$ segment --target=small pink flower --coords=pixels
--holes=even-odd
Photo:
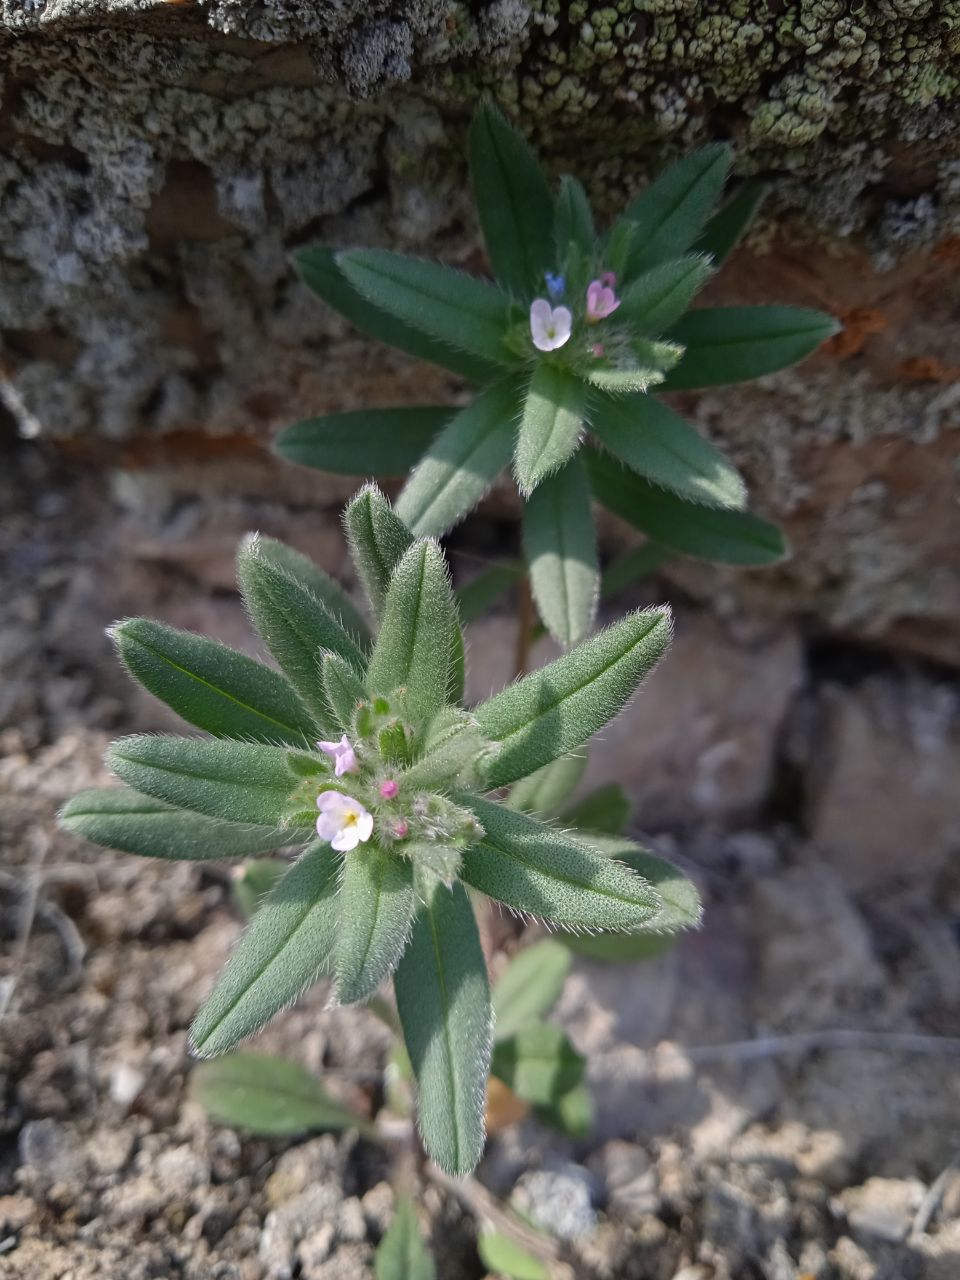
[[[396,797],[399,791],[398,783],[392,779],[387,779],[380,785],[379,792],[384,799],[392,799]]]
[[[605,273],[604,277],[592,281],[587,288],[586,317],[588,323],[595,323],[609,316],[620,306],[620,300],[616,297],[612,284],[605,284],[605,280],[615,280],[611,273]]]
[[[409,827],[406,821],[401,819],[394,823],[392,830],[393,835],[397,839],[403,839],[409,834]]]
[[[598,359],[603,358],[605,354],[605,346],[601,343],[594,343],[591,348],[591,352],[594,357]]]
[[[322,839],[328,841],[333,849],[342,852],[353,850],[358,844],[369,840],[373,830],[373,817],[360,802],[339,792],[326,791],[320,793],[317,799],[317,806],[321,810],[316,825],[318,836]]]
[[[616,283],[616,274],[612,272],[606,272],[601,274],[600,281],[601,285],[612,290],[615,289]]]
[[[530,308],[530,326],[532,339],[535,347],[542,351],[551,351],[563,346],[569,339],[571,335],[573,317],[569,308],[562,306],[553,308],[547,299],[539,298],[533,301]]]
[[[346,773],[353,773],[358,771],[358,764],[355,752],[344,734],[339,743],[328,741],[321,741],[316,744],[325,753],[333,757],[335,764],[335,776],[339,777]]]

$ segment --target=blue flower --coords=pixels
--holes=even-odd
[[[548,292],[551,298],[555,300],[561,298],[565,291],[566,284],[564,276],[547,272],[545,272],[545,279]]]

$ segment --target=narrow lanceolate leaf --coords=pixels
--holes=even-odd
[[[495,984],[492,998],[494,1014],[494,1040],[498,1042],[518,1034],[525,1026],[547,1014],[560,997],[571,962],[569,950],[558,941],[547,939],[523,949],[512,959]]]
[[[599,584],[599,567],[588,477],[582,461],[575,456],[557,473],[543,480],[523,507],[523,539],[533,594],[540,615],[551,634],[564,645],[574,644],[590,631],[595,616]]]
[[[586,841],[553,829],[532,818],[475,796],[468,802],[485,829],[482,841],[465,851],[461,871],[462,879],[474,888],[509,907],[573,929],[633,930],[641,927],[655,917],[663,905],[654,887],[634,872],[590,848]]]
[[[586,1060],[573,1047],[563,1028],[542,1022],[533,1022],[518,1030],[513,1036],[498,1041],[495,1046],[491,1066],[492,1074],[509,1086],[516,1095],[538,1105],[550,1105],[581,1082]]]
[[[489,362],[503,365],[517,362],[504,340],[510,317],[508,297],[492,284],[436,263],[417,260],[383,250],[357,250],[337,255],[337,263],[350,282],[375,305],[422,332]]]
[[[525,575],[524,565],[519,561],[510,561],[494,565],[478,574],[468,582],[456,589],[455,598],[461,622],[465,625],[483,616],[496,599],[518,583]]]
[[[404,1197],[398,1201],[395,1216],[377,1249],[374,1266],[376,1280],[436,1280],[436,1269],[424,1243],[413,1205],[409,1198]]]
[[[134,678],[191,724],[214,735],[253,741],[307,745],[315,735],[315,724],[287,681],[273,670],[217,642],[140,617],[117,624],[110,632],[122,662]]]
[[[383,611],[390,579],[398,563],[413,540],[411,533],[397,516],[388,501],[375,485],[366,485],[349,503],[344,514],[344,525],[355,566],[375,614],[379,618]]]
[[[483,735],[502,747],[485,773],[489,789],[507,785],[580,746],[622,710],[669,643],[672,625],[670,611],[665,607],[631,613],[553,662],[515,683],[474,710]]]
[[[624,864],[655,886],[662,903],[661,909],[644,927],[645,931],[670,932],[699,927],[702,914],[701,902],[695,885],[675,865],[622,836],[589,833],[582,837],[601,853]]]
[[[476,112],[470,132],[470,167],[474,195],[488,253],[496,277],[506,290],[522,297],[543,288],[543,272],[552,264],[553,201],[546,179],[530,146],[493,106],[484,103]]]
[[[704,284],[712,272],[711,260],[705,256],[687,256],[656,265],[644,272],[627,287],[621,300],[620,317],[641,333],[660,333],[680,319],[695,295]]]
[[[601,599],[608,599],[635,582],[653,574],[670,558],[670,552],[650,540],[641,545],[631,549],[612,561],[601,576]]]
[[[492,751],[491,745],[484,740],[474,716],[459,708],[448,706],[442,708],[431,721],[425,732],[415,761],[404,771],[401,784],[405,792],[413,788],[435,790],[459,777],[465,786],[477,776],[479,765]]]
[[[319,246],[297,251],[293,256],[298,272],[305,284],[361,331],[388,345],[453,372],[474,383],[486,382],[494,373],[496,367],[477,357],[430,336],[374,305],[349,281],[337,265],[335,251]]]
[[[630,365],[621,367],[592,367],[586,371],[585,376],[590,385],[605,393],[614,396],[623,396],[647,391],[663,382],[665,370],[651,366]]]
[[[258,538],[257,550],[262,559],[284,572],[313,594],[360,648],[365,651],[369,649],[372,639],[367,621],[345,589],[306,555],[278,540],[261,534]]]
[[[618,836],[627,825],[632,815],[632,804],[620,783],[612,782],[597,787],[572,806],[565,809],[562,814],[562,821],[588,834],[589,839],[596,833],[607,833]]]
[[[370,844],[359,847],[344,858],[340,892],[339,919],[334,962],[337,998],[343,1004],[360,1001],[371,995],[396,964],[407,940],[415,908],[412,865],[408,860]]]
[[[715,266],[719,265],[730,253],[750,225],[770,189],[769,184],[756,179],[750,179],[742,183],[732,198],[726,202],[711,216],[693,247],[694,251],[711,255]]]
[[[747,504],[746,487],[738,472],[721,453],[670,407],[654,397],[643,395],[620,398],[599,394],[591,398],[589,409],[590,429],[607,448],[630,467],[654,483],[694,502],[740,510]]]
[[[484,1140],[484,1098],[491,1051],[491,1008],[485,961],[471,905],[462,884],[456,882],[450,890],[438,885],[417,915],[411,939],[394,975],[397,1003],[407,1049],[417,1079],[419,1128],[428,1153],[443,1170],[461,1176],[473,1170],[482,1152]]]
[[[554,233],[557,262],[563,263],[571,243],[583,254],[590,254],[593,250],[595,235],[592,214],[587,196],[580,182],[570,175],[563,175],[555,204],[554,221]]]
[[[283,824],[297,780],[287,764],[287,752],[279,747],[226,740],[211,740],[161,735],[134,735],[116,740],[107,751],[106,763],[119,777],[137,790],[176,807],[235,823],[249,823],[273,829]]]
[[[249,920],[276,885],[289,869],[289,865],[281,859],[252,859],[246,862],[231,881],[231,898],[245,920]]]
[[[483,497],[499,473],[508,465],[512,453],[516,419],[522,394],[518,378],[510,377],[480,392],[472,402],[458,413],[435,440],[407,481],[397,501],[395,512],[414,534],[420,536],[441,536],[459,522]]]
[[[786,557],[787,549],[782,533],[777,527],[747,512],[718,509],[687,502],[626,469],[613,457],[588,448],[585,452],[594,497],[606,508],[669,549],[713,562],[752,566],[772,564]]]
[[[60,825],[75,834],[98,845],[142,856],[184,860],[228,858],[270,851],[295,842],[301,834],[298,830],[223,822],[177,808],[126,787],[85,790],[71,798],[60,814]]]
[[[632,277],[648,267],[683,254],[695,240],[721,193],[730,166],[730,150],[725,144],[711,144],[696,151],[669,167],[644,190],[627,208],[623,217],[636,225],[627,262],[627,274]]]
[[[403,475],[415,465],[452,416],[450,407],[418,407],[412,408],[374,409],[316,417],[299,422],[283,430],[273,441],[273,450],[285,461],[334,473],[354,475]]]
[[[685,346],[686,350],[678,365],[667,374],[663,390],[689,389],[744,381],[777,371],[803,360],[841,327],[833,317],[814,310],[782,306],[701,308],[690,312],[671,330],[670,337]]]
[[[320,677],[328,706],[341,731],[351,733],[355,714],[359,704],[365,697],[365,690],[354,669],[339,654],[324,653],[321,658]]]
[[[583,775],[587,761],[586,751],[576,754],[563,756],[517,782],[512,788],[506,802],[510,808],[544,819],[555,817],[569,799]]]
[[[550,1270],[544,1263],[524,1250],[509,1237],[489,1227],[480,1231],[477,1240],[477,1248],[481,1260],[489,1272],[513,1280],[550,1280]]]
[[[380,632],[370,659],[366,680],[369,691],[386,695],[401,687],[406,690],[406,705],[410,714],[421,722],[430,718],[446,701],[451,669],[450,635],[457,624],[446,567],[437,545],[429,540],[412,544],[401,560],[390,583]]]
[[[576,449],[579,442],[582,424],[584,395],[583,383],[568,371],[541,361],[536,368],[526,394],[517,439],[514,469],[518,485],[524,495],[529,495],[545,477],[562,466]]]
[[[329,967],[337,928],[338,859],[326,844],[313,843],[264,901],[234,948],[227,965],[193,1023],[190,1035],[192,1049],[200,1057],[213,1057],[233,1047],[240,1040],[260,1029],[272,1016],[289,1005]]]
[[[245,1053],[237,1053],[195,1067],[190,1078],[189,1092],[192,1099],[200,1104],[215,1121],[253,1134],[267,1136],[289,1136],[310,1131],[333,1131],[351,1128],[368,1129],[365,1120],[338,1103],[324,1088],[321,1082],[297,1063],[277,1056]]]

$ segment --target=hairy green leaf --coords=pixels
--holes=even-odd
[[[556,940],[546,939],[523,949],[514,956],[494,985],[492,996],[494,1016],[494,1041],[498,1042],[520,1033],[527,1025],[548,1013],[560,996],[571,964],[569,950]]]
[[[707,222],[702,233],[693,246],[695,252],[711,254],[715,267],[725,260],[750,225],[770,189],[770,185],[758,179],[748,179],[741,184],[733,196],[720,207]]]
[[[216,1122],[257,1135],[280,1137],[311,1131],[333,1131],[351,1128],[370,1129],[365,1121],[331,1097],[318,1079],[295,1062],[276,1056],[235,1052],[213,1062],[198,1064],[190,1076],[190,1094]]]
[[[481,841],[465,851],[461,871],[463,880],[474,888],[516,910],[575,929],[635,930],[647,924],[662,908],[656,889],[634,872],[589,847],[587,843],[492,802],[471,796],[467,801],[486,830]]]
[[[623,836],[590,833],[586,838],[599,852],[622,863],[638,873],[655,886],[662,901],[662,907],[658,914],[644,926],[645,931],[673,932],[682,929],[699,927],[702,913],[699,895],[695,885],[673,864]]]
[[[474,195],[488,253],[495,275],[505,289],[523,297],[542,288],[544,271],[551,265],[553,213],[553,202],[546,179],[533,152],[526,141],[491,104],[485,103],[476,111],[470,131],[470,166]]]
[[[706,256],[687,256],[658,264],[646,270],[627,287],[623,294],[618,318],[628,322],[641,333],[660,333],[675,323],[685,312],[696,293],[701,289],[712,272],[711,262]]]
[[[403,789],[419,788],[435,790],[459,777],[464,786],[474,782],[480,764],[494,749],[485,741],[474,716],[464,710],[448,706],[440,709],[426,729],[416,759],[404,772],[402,778]]]
[[[564,823],[592,835],[599,832],[619,835],[631,820],[633,806],[620,783],[612,782],[597,787],[572,806],[563,811],[562,816]]]
[[[307,836],[296,829],[229,823],[180,809],[131,789],[124,787],[84,790],[70,799],[59,816],[60,825],[72,833],[96,844],[135,855],[180,860],[194,860],[238,857],[281,848]]]
[[[348,733],[352,732],[354,716],[359,704],[365,699],[364,686],[352,667],[337,654],[323,652],[320,669],[321,681],[327,703],[340,729]]]
[[[734,383],[756,378],[800,362],[842,327],[833,317],[814,310],[783,306],[701,308],[688,313],[671,331],[670,337],[683,344],[686,350],[678,365],[669,372],[663,384],[663,390],[680,390]]]
[[[566,1034],[559,1026],[533,1021],[509,1037],[495,1043],[491,1065],[492,1074],[509,1086],[517,1096],[537,1104],[548,1105],[579,1084],[584,1073],[585,1059],[573,1047]]]
[[[336,263],[336,251],[320,246],[314,246],[294,252],[293,259],[300,276],[306,285],[362,332],[392,347],[451,371],[474,383],[484,383],[494,374],[496,368],[484,360],[429,336],[413,326],[372,304],[345,276]]]
[[[417,1078],[419,1127],[427,1151],[441,1168],[454,1176],[469,1173],[480,1159],[484,1142],[484,1100],[491,1048],[491,1008],[486,966],[471,904],[459,881],[450,889],[438,885],[417,914],[410,942],[395,972],[395,989],[405,1042]]]
[[[527,813],[541,819],[548,819],[556,816],[577,786],[586,768],[587,759],[585,751],[578,754],[562,756],[514,784],[506,802],[510,808]]]
[[[625,396],[645,392],[663,382],[665,373],[659,368],[637,365],[630,367],[608,367],[600,366],[588,368],[585,375],[587,383],[610,396]]]
[[[449,407],[424,407],[370,409],[311,418],[286,427],[273,441],[273,451],[288,462],[335,473],[353,475],[402,475],[415,466],[454,413]]]
[[[315,737],[315,724],[286,679],[266,666],[217,642],[142,617],[117,624],[110,632],[122,662],[133,677],[189,723],[219,737],[305,746]]]
[[[491,788],[507,785],[580,746],[622,710],[669,643],[672,623],[668,608],[633,612],[544,667],[525,677],[474,709],[484,737],[501,745],[501,750],[487,770],[487,784]]]
[[[781,531],[775,526],[749,513],[703,506],[685,501],[626,469],[615,458],[588,448],[585,452],[594,497],[606,508],[670,550],[715,562],[749,566],[771,565],[787,555],[787,547]]]
[[[231,884],[231,895],[236,906],[245,919],[249,920],[276,885],[289,869],[289,864],[279,859],[252,859],[239,868]]]
[[[413,541],[412,535],[393,510],[389,502],[375,485],[370,484],[363,487],[347,506],[344,515],[344,524],[354,563],[375,614],[379,618],[383,611],[391,578],[404,553]]]
[[[721,193],[730,166],[730,151],[728,145],[714,143],[701,148],[666,168],[627,208],[623,217],[636,225],[637,231],[632,240],[627,263],[627,274],[632,277],[648,267],[683,254],[695,240]]]
[[[371,643],[370,631],[366,620],[345,589],[307,556],[282,541],[260,534],[257,543],[258,553],[262,558],[294,579],[313,594],[360,648],[367,651]]]
[[[554,221],[555,235],[555,249],[557,261],[563,263],[571,243],[583,254],[589,254],[593,251],[595,235],[592,213],[586,193],[578,180],[570,175],[562,175],[555,205]]]
[[[443,535],[459,522],[483,497],[497,476],[508,464],[511,457],[521,389],[518,378],[509,377],[480,392],[473,401],[458,413],[435,440],[407,481],[397,501],[396,514],[416,536]]]
[[[357,849],[345,857],[340,890],[339,923],[335,948],[336,997],[343,1004],[358,1002],[370,996],[397,963],[408,937],[415,908],[412,867],[410,862],[371,843]]]
[[[607,448],[630,467],[654,483],[694,502],[739,510],[746,505],[746,487],[739,474],[723,455],[670,407],[652,396],[638,395],[622,398],[598,394],[590,399],[589,422],[592,431]]]
[[[637,581],[653,574],[669,559],[669,551],[650,540],[643,544],[627,551],[612,561],[602,575],[600,591],[601,599],[609,599]]]
[[[423,332],[493,364],[514,364],[517,360],[504,341],[510,318],[509,299],[492,284],[440,264],[409,258],[384,250],[356,250],[337,255],[337,263],[350,282],[377,306]]]
[[[550,1271],[543,1263],[528,1253],[507,1236],[491,1228],[485,1228],[478,1233],[477,1246],[480,1259],[489,1271],[508,1280],[550,1280]]]
[[[292,1003],[329,968],[338,924],[338,858],[325,843],[314,842],[263,902],[233,950],[229,960],[212,993],[195,1018],[189,1035],[194,1053],[204,1058],[219,1055],[264,1026],[275,1014]]]
[[[561,467],[576,449],[580,439],[584,407],[584,388],[582,382],[566,369],[541,361],[536,367],[525,398],[516,445],[514,468],[517,483],[523,495],[528,496],[544,478]]]
[[[531,588],[540,615],[552,635],[563,645],[573,645],[589,632],[595,617],[599,585],[599,567],[588,477],[582,461],[575,456],[558,472],[542,481],[523,507],[523,542],[530,573]]]
[[[425,1246],[412,1202],[409,1198],[403,1197],[398,1200],[393,1221],[378,1246],[375,1259],[375,1280],[436,1280],[436,1272],[433,1261]]]
[[[518,583],[525,575],[525,566],[519,561],[509,561],[491,566],[457,589],[455,595],[459,617],[464,625],[483,617],[494,600]]]

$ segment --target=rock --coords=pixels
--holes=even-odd
[[[73,1129],[52,1119],[38,1119],[27,1122],[20,1131],[19,1154],[22,1168],[29,1184],[44,1188],[51,1188],[59,1184],[77,1187],[84,1181],[88,1167],[87,1158],[81,1140]]]
[[[326,1134],[298,1145],[280,1155],[266,1185],[266,1196],[271,1207],[278,1208],[311,1186],[325,1182],[341,1185],[351,1144],[346,1140],[340,1140],[332,1134]]]
[[[869,1244],[872,1239],[896,1244],[907,1239],[915,1213],[921,1204],[926,1188],[917,1178],[901,1179],[873,1177],[861,1186],[846,1189],[838,1198],[854,1236]]]
[[[590,1232],[596,1223],[596,1215],[593,1206],[596,1184],[588,1171],[581,1166],[568,1162],[526,1173],[518,1180],[511,1200],[519,1210],[529,1216],[535,1225],[561,1239],[568,1240]]]
[[[302,1280],[357,1280],[361,1277],[370,1275],[373,1252],[369,1245],[353,1244],[339,1248],[334,1255],[325,1260],[309,1266],[305,1265],[300,1275]]]
[[[607,1207],[612,1214],[629,1222],[635,1222],[647,1215],[656,1214],[660,1202],[656,1171],[643,1147],[623,1141],[613,1141],[607,1143],[589,1159],[587,1167],[603,1181],[607,1195]]]
[[[289,1280],[296,1272],[299,1246],[310,1236],[315,1236],[324,1227],[330,1227],[330,1241],[336,1236],[335,1217],[342,1193],[338,1183],[328,1181],[316,1183],[301,1190],[269,1213],[264,1222],[259,1248],[259,1257],[271,1280]],[[313,1249],[320,1249],[321,1241],[315,1239]]]
[[[379,1182],[361,1198],[361,1206],[368,1228],[377,1236],[383,1235],[392,1220],[395,1209],[395,1199],[392,1188],[388,1182]]]

